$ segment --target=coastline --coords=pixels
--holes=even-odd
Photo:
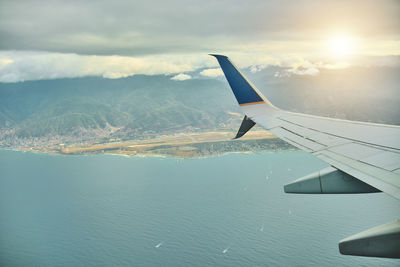
[[[87,143],[75,144],[62,144],[45,147],[29,147],[3,148],[9,150],[62,155],[80,155],[109,154],[123,156],[156,157],[197,158],[222,155],[229,153],[244,153],[255,152],[265,150],[293,150],[294,148],[286,143],[278,139],[270,133],[264,130],[258,130],[247,133],[243,138],[233,140],[235,133],[227,131],[214,131],[199,133],[190,133],[172,136],[162,136],[157,138],[144,140],[130,140],[118,142]]]

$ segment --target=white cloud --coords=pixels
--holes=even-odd
[[[8,58],[1,58],[0,56],[0,69],[4,67],[9,64],[13,63],[13,60]]]
[[[208,77],[215,77],[222,76],[223,74],[222,70],[220,69],[222,68],[212,68],[210,69],[206,69],[200,72],[200,75]]]
[[[291,63],[287,62],[283,64],[286,68],[288,66],[287,73],[291,74],[302,75],[310,75],[314,76],[319,74],[319,72],[320,72],[318,68],[321,64],[320,63],[316,64],[310,61],[297,57]]]
[[[91,76],[99,76],[112,79],[121,78],[138,74],[153,75],[181,75],[173,79],[178,80],[188,78],[185,73],[202,69],[199,75],[210,77],[217,77],[223,75],[222,71],[217,62],[214,58],[204,53],[184,54],[161,54],[139,57],[82,55],[71,53],[61,53],[30,51],[0,51],[0,82],[18,82],[32,80],[68,78]],[[324,62],[320,61],[314,62],[299,56],[260,56],[256,53],[226,51],[226,55],[241,69],[250,67],[250,71],[257,72],[268,66],[277,66],[286,70],[288,74],[307,75],[317,75],[321,69],[332,69],[345,68],[351,66],[370,66],[375,64],[379,66],[400,66],[400,57],[396,56],[388,57],[375,57],[361,58],[350,63],[342,62]]]
[[[318,75],[320,71],[317,68],[313,67],[306,68],[304,67],[297,67],[299,68],[289,69],[288,72],[299,75],[309,75],[313,76]]]
[[[338,69],[344,69],[350,67],[350,63],[346,62],[338,62],[334,63],[321,63],[317,64],[320,68],[329,69],[333,69],[331,70]]]
[[[250,69],[251,73],[255,73],[260,71],[266,68],[268,65],[252,65]]]
[[[279,78],[283,78],[292,76],[290,75],[292,74],[286,71],[277,71],[274,73],[274,77]]]
[[[23,51],[0,51],[0,82],[18,82],[32,80],[68,78],[90,76],[100,76],[113,79],[131,76],[136,74],[155,75],[167,75],[191,71],[207,66],[212,59],[207,56],[179,55],[160,55],[141,57],[107,56],[91,56],[68,53],[35,52]]]
[[[191,79],[191,76],[186,74],[180,73],[181,74],[176,75],[171,78],[171,80],[182,81],[186,80]]]
[[[333,69],[331,70],[348,68],[352,65],[351,64],[347,62],[336,62],[332,63],[316,62],[316,63],[308,61],[303,59],[299,59],[298,61],[291,64],[290,63],[290,67],[291,68],[286,71],[290,74],[305,75],[309,75],[314,76],[319,74],[320,73],[320,69]]]

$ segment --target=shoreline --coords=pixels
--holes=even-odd
[[[230,153],[247,153],[265,150],[277,151],[280,150],[293,150],[293,147],[278,139],[270,133],[264,130],[258,130],[245,134],[247,135],[239,139],[233,140],[235,133],[227,131],[213,131],[201,133],[191,133],[174,136],[164,136],[152,139],[142,140],[130,140],[118,142],[88,143],[66,145],[62,144],[45,147],[30,147],[2,148],[8,150],[30,152],[59,155],[89,155],[106,154],[124,156],[128,157],[132,156],[145,157],[156,157],[195,158],[199,158],[222,155]]]
[[[127,158],[150,158],[173,159],[181,160],[186,159],[202,159],[214,157],[220,157],[232,154],[237,154],[248,155],[258,153],[274,153],[285,152],[289,151],[294,152],[299,151],[298,149],[294,148],[274,150],[267,149],[250,151],[229,151],[201,156],[187,157],[176,156],[172,155],[152,154],[141,154],[129,155],[109,152],[99,153],[70,154],[53,153],[49,152],[43,152],[35,150],[26,150],[4,148],[0,148],[0,152],[3,151],[18,152],[25,153],[29,153],[41,155],[58,156],[72,157],[77,156],[97,156],[101,155],[108,156],[113,156]]]

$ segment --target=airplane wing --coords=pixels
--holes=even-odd
[[[315,116],[285,111],[273,106],[263,94],[251,84],[226,56],[220,55],[212,55],[217,59],[234,94],[245,116],[236,138],[241,137],[256,124],[261,126],[278,137],[298,148],[314,155],[331,165],[329,167],[301,178],[283,187],[286,193],[336,194],[347,193],[361,193],[384,192],[400,201],[400,126],[366,123]],[[339,249],[342,254],[379,257],[400,258],[400,219],[349,237],[339,242]]]

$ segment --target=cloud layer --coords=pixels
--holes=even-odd
[[[260,1],[253,0],[245,1],[224,0],[220,1],[207,0],[203,1],[188,0],[152,1],[103,1],[73,0],[69,1],[55,0],[1,0],[0,5],[0,50],[31,50],[96,55],[120,55],[133,56],[172,53],[201,53],[234,51],[242,51],[246,49],[255,49],[273,54],[294,52],[311,53],[316,51],[316,45],[337,30],[348,32],[368,41],[369,46],[357,49],[369,53],[383,49],[399,51],[400,25],[400,3],[396,0],[376,0],[320,1],[308,0],[300,1],[282,0]]]
[[[139,74],[153,75],[157,74],[176,75],[201,70],[200,76],[217,77],[222,74],[215,60],[209,57],[207,53],[222,53],[232,58],[239,68],[251,67],[251,72],[257,72],[270,65],[279,66],[286,69],[288,74],[305,75],[318,75],[320,68],[342,68],[353,64],[382,65],[398,64],[400,52],[400,1],[394,0],[302,1],[280,0],[263,1],[253,0],[245,1],[225,0],[219,1],[207,0],[201,1],[189,0],[153,1],[25,0],[1,0],[0,8],[0,82],[13,82],[43,79],[54,79],[67,77],[102,76],[106,78],[118,78]],[[327,41],[337,32],[345,32],[358,41],[351,57],[339,60],[332,58]]]
[[[91,76],[99,76],[112,79],[121,78],[138,74],[153,75],[174,75],[173,80],[179,80],[189,79],[194,75],[215,78],[223,75],[222,71],[214,58],[205,54],[155,55],[138,57],[116,56],[93,56],[65,53],[14,51],[0,51],[0,82],[19,82],[31,80],[69,78]],[[296,56],[275,57],[267,56],[260,56],[256,53],[238,53],[232,52],[227,54],[239,68],[250,68],[251,72],[255,73],[269,66],[277,66],[286,71],[278,76],[295,74],[300,75],[318,75],[320,69],[335,69],[346,68],[352,65],[371,66],[400,66],[400,56],[386,57],[363,57],[351,63],[345,62],[332,62],[312,61]]]
[[[177,55],[161,56],[161,55],[141,57],[107,56],[90,56],[67,53],[33,52],[9,51],[0,51],[0,82],[17,82],[30,80],[51,79],[90,76],[101,76],[107,78],[120,78],[138,74],[154,75],[161,74],[167,75],[184,72],[193,71],[202,67],[215,64],[209,56],[195,56],[191,55],[181,56]]]

